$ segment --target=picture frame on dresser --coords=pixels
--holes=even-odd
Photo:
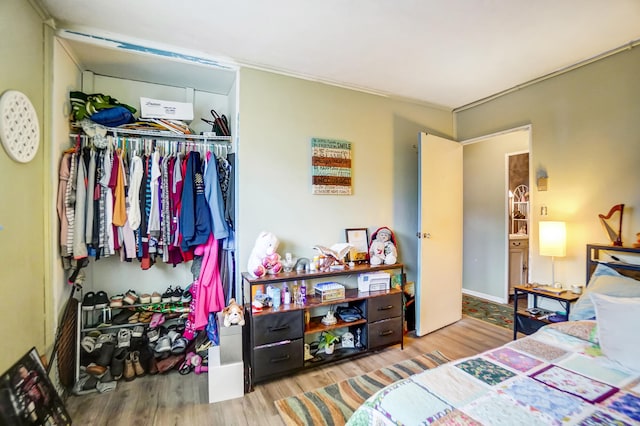
[[[368,249],[369,243],[368,228],[347,228],[345,230],[346,242],[351,245],[347,258],[347,260],[359,264],[368,262],[369,258]]]

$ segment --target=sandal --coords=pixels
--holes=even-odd
[[[139,314],[140,313],[136,312],[135,313],[129,316],[128,319],[128,323],[131,324],[135,324],[139,322]]]
[[[154,313],[149,311],[139,312],[139,322],[144,323],[148,323],[151,321],[153,314]]]
[[[164,323],[165,319],[163,314],[161,313],[154,313],[151,320],[150,325],[151,328],[156,328],[160,325]]]
[[[171,338],[168,336],[162,336],[158,341],[156,345],[155,350],[157,353],[170,352],[172,347]]]
[[[181,337],[176,338],[173,343],[171,349],[172,354],[178,355],[184,353],[189,342],[185,337],[179,336]]]

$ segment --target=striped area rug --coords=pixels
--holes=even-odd
[[[335,426],[344,425],[356,409],[370,396],[383,387],[396,381],[448,362],[448,358],[439,351],[435,351],[375,371],[294,396],[278,400],[274,402],[279,413],[285,424],[290,425],[330,425]]]

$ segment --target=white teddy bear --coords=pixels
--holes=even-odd
[[[280,256],[276,251],[280,242],[272,232],[262,231],[258,236],[249,258],[248,263],[248,271],[253,277],[258,278],[268,274],[278,274],[282,269],[282,264],[280,261]]]

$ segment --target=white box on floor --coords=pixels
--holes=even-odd
[[[219,347],[210,347],[209,352],[208,379],[208,385],[209,403],[219,402],[244,396],[244,367],[243,362],[236,362],[223,365],[220,365],[220,356]]]
[[[232,325],[229,327],[224,327],[224,318],[222,312],[218,312],[218,324],[220,343],[220,364],[224,365],[229,363],[240,362],[243,360],[242,353],[243,342],[242,341],[242,326],[236,325]]]

